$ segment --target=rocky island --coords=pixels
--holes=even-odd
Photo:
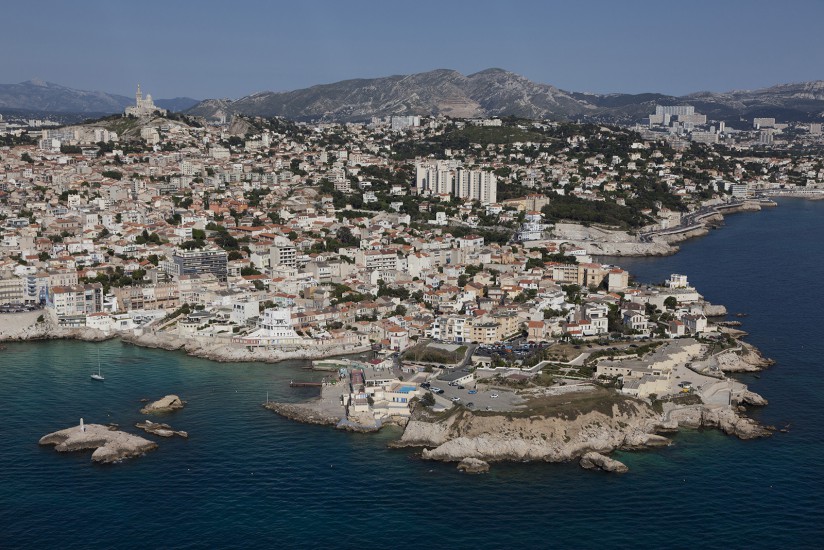
[[[157,448],[157,444],[149,440],[99,424],[84,424],[82,418],[79,425],[45,435],[39,441],[39,445],[53,445],[57,452],[67,452],[94,449],[91,457],[93,462],[102,463],[112,463],[140,455]]]
[[[167,395],[162,398],[147,405],[140,410],[141,414],[166,413],[184,408],[185,402],[181,400],[179,396],[175,395]]]

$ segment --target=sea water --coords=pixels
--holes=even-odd
[[[573,464],[494,464],[489,475],[472,476],[459,473],[453,465],[422,461],[414,450],[386,448],[400,431],[354,434],[288,421],[260,407],[268,398],[295,401],[312,396],[316,390],[288,388],[290,379],[319,379],[323,375],[302,370],[303,361],[276,364],[216,363],[170,352],[140,348],[113,341],[97,344],[68,341],[10,344],[0,354],[0,548],[84,548],[399,547],[584,548],[607,547],[820,548],[824,529],[824,401],[821,285],[824,281],[824,203],[784,199],[778,208],[728,217],[725,227],[683,245],[677,256],[618,260],[642,281],[657,282],[681,272],[711,301],[748,315],[740,319],[750,341],[778,363],[762,374],[739,376],[771,404],[752,413],[758,420],[790,429],[765,440],[741,441],[712,430],[682,431],[669,448],[616,454],[631,469],[625,476],[588,472]],[[173,392],[188,402],[185,409],[155,419],[189,432],[189,440],[157,438],[159,449],[113,466],[92,464],[89,451],[61,454],[36,443],[42,435],[79,423],[116,423],[135,434],[142,399],[156,399]],[[99,353],[105,382],[91,381]]]

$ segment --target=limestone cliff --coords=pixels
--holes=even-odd
[[[426,446],[422,454],[424,458],[448,461],[458,461],[468,457],[496,461],[504,460],[525,461],[568,461],[589,451],[607,452],[624,447],[636,448],[667,443],[667,439],[654,434],[661,428],[661,416],[643,401],[625,399],[612,404],[611,409],[599,408],[587,412],[567,411],[557,415],[548,414],[496,413],[474,412],[464,409],[457,410],[446,418],[434,420],[421,415],[409,422],[398,446]]]
[[[475,412],[458,407],[443,417],[431,417],[419,409],[408,423],[401,439],[392,446],[423,446],[422,458],[446,461],[460,461],[468,457],[490,461],[543,461],[556,462],[569,461],[591,452],[608,453],[618,449],[636,449],[667,445],[671,441],[657,432],[677,431],[681,427],[713,427],[743,439],[767,436],[770,432],[751,419],[740,416],[733,407],[696,405],[675,408],[665,405],[663,415],[644,401],[629,399],[616,399],[609,408],[599,406],[585,412],[567,410],[558,414],[546,410],[539,414]]]

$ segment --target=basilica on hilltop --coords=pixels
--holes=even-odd
[[[136,94],[136,106],[130,106],[125,108],[125,116],[136,116],[138,117],[151,115],[158,111],[162,115],[166,115],[168,111],[154,105],[151,94],[147,94],[144,100],[139,84],[138,83]]]

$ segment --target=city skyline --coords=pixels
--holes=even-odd
[[[252,1],[231,7],[216,3],[162,4],[149,0],[136,7],[89,1],[82,10],[49,1],[33,6],[17,1],[5,7],[9,21],[21,21],[0,38],[0,45],[19,54],[5,63],[4,84],[37,78],[74,88],[132,95],[137,80],[156,97],[237,98],[259,91],[288,91],[343,80],[422,72],[445,67],[467,74],[498,66],[536,81],[572,91],[600,93],[631,93],[654,92],[678,95],[704,90],[723,91],[769,87],[774,84],[822,79],[815,56],[824,50],[824,38],[815,28],[824,15],[824,4],[808,1],[793,2],[792,10],[764,2],[728,2],[718,7],[706,1],[665,8],[645,0],[621,6],[595,0],[578,6],[550,5],[522,2],[504,7],[490,3],[473,4],[473,8],[424,2],[415,13],[371,2],[338,5],[321,1],[305,5],[272,5]],[[33,41],[32,24],[38,31]]]

